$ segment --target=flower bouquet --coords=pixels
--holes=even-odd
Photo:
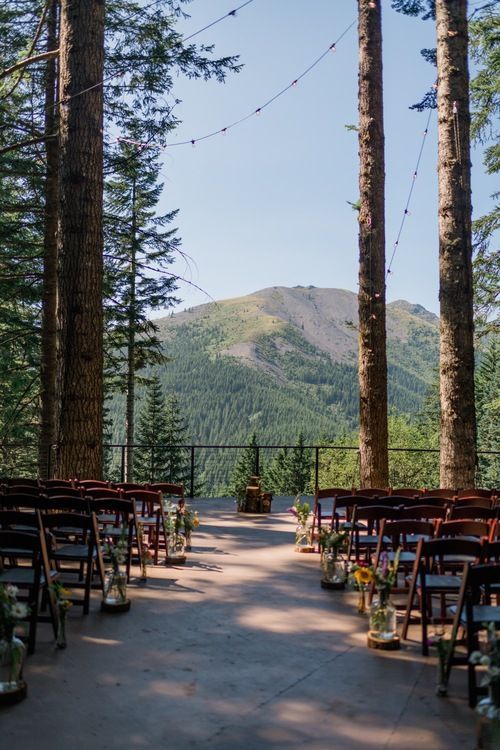
[[[131,601],[127,597],[127,575],[122,566],[126,559],[128,550],[127,533],[126,528],[122,528],[120,539],[115,543],[111,540],[107,541],[104,546],[105,553],[111,565],[111,569],[106,571],[103,592],[103,599],[101,605],[101,610],[108,612],[122,612],[130,610]]]
[[[18,588],[9,584],[0,586],[0,705],[17,702],[26,697],[27,686],[23,679],[23,668],[26,651],[25,645],[15,634],[15,629],[19,622],[25,619],[29,612],[28,607],[23,603],[17,601]]]
[[[56,647],[59,649],[64,649],[67,647],[66,632],[66,625],[67,613],[73,605],[71,601],[68,597],[71,596],[71,591],[65,588],[62,583],[56,582],[50,585],[50,588],[54,596],[58,614],[58,621],[56,641]]]
[[[296,518],[297,522],[295,533],[295,550],[299,552],[313,552],[314,548],[312,544],[312,530],[309,521],[311,510],[309,503],[305,501],[301,502],[300,496],[297,496],[292,507],[287,510]]]
[[[386,553],[382,554],[380,565],[376,567],[362,564],[358,564],[353,567],[353,575],[356,583],[361,592],[361,596],[358,605],[358,611],[366,613],[366,590],[369,585],[374,585],[377,593],[370,605],[368,642],[369,646],[375,648],[399,648],[399,640],[396,627],[396,610],[390,599],[390,593],[396,582],[399,562],[400,550],[398,549],[391,564]]]
[[[476,712],[478,716],[477,735],[477,747],[486,750],[497,750],[500,746],[500,650],[496,630],[495,622],[490,622],[487,627],[488,639],[486,653],[475,651],[470,655],[470,664],[484,666],[486,670],[480,684],[488,688],[488,696],[477,703]]]
[[[341,556],[345,549],[348,537],[348,533],[342,530],[337,532],[325,529],[321,529],[319,537],[319,544],[321,555],[321,561],[323,573],[321,584],[322,588],[335,589],[344,589],[347,577],[346,562]]]

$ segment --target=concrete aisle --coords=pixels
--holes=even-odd
[[[449,699],[434,696],[435,658],[423,659],[414,643],[395,653],[369,651],[366,647],[366,618],[356,613],[356,593],[321,590],[318,555],[301,555],[293,552],[294,520],[286,511],[290,500],[275,499],[272,515],[250,516],[235,513],[233,501],[196,501],[202,524],[193,539],[193,549],[185,566],[150,568],[148,583],[131,585],[132,611],[119,615],[100,614],[97,594],[89,616],[83,618],[78,607],[70,612],[67,651],[54,650],[48,625],[40,625],[37,653],[28,659],[25,674],[30,695],[23,703],[0,711],[0,750],[127,750],[131,749],[206,750],[380,750],[473,750],[474,713],[467,707],[465,673],[453,672]]]

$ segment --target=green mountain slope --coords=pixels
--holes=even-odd
[[[316,441],[322,436],[331,439],[356,425],[358,406],[356,362],[357,358],[357,297],[352,292],[332,289],[272,287],[248,296],[205,305],[156,321],[170,361],[159,373],[166,390],[176,390],[195,443],[244,443],[255,428],[260,443],[293,443],[299,431],[303,431],[307,439]],[[404,302],[394,302],[387,308],[389,387],[390,406],[399,412],[412,412],[419,409],[437,364],[438,348],[438,319],[422,307]]]

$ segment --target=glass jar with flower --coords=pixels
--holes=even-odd
[[[123,528],[119,540],[115,543],[111,540],[107,541],[104,546],[105,553],[112,567],[106,571],[103,590],[103,598],[101,604],[102,611],[111,612],[120,612],[129,611],[131,604],[130,599],[127,598],[127,575],[123,567],[126,558],[128,545],[127,538],[127,530]]]
[[[23,678],[23,669],[26,652],[26,648],[23,642],[15,635],[15,629],[19,622],[26,618],[29,610],[25,604],[17,601],[18,589],[14,586],[1,584],[0,589],[0,705],[18,702],[26,697],[27,686]]]
[[[484,666],[486,670],[480,686],[488,686],[488,696],[480,701],[475,708],[478,717],[477,730],[477,747],[483,750],[497,750],[500,746],[500,650],[498,642],[495,623],[489,622],[487,631],[488,637],[486,653],[475,651],[469,656],[472,664]]]
[[[305,501],[301,502],[300,496],[297,496],[292,507],[287,510],[296,518],[297,523],[295,533],[295,550],[299,552],[313,552],[314,548],[312,544],[312,529],[309,522],[311,511],[309,503]]]
[[[184,504],[177,505],[167,500],[164,505],[164,518],[166,545],[165,565],[181,564],[185,563],[186,559],[185,549],[186,545],[186,536],[182,532],[184,528]]]
[[[366,562],[357,562],[350,566],[350,574],[354,583],[355,588],[359,591],[359,595],[357,607],[358,613],[365,614],[367,610],[366,603],[366,594],[367,588],[373,580],[373,572]]]
[[[321,581],[321,587],[331,589],[344,589],[347,577],[346,562],[342,556],[344,550],[348,539],[348,534],[344,530],[334,531],[322,529],[319,536],[319,543],[321,555],[321,563],[323,574]]]
[[[66,628],[67,613],[73,605],[71,601],[68,597],[71,595],[71,591],[64,587],[62,583],[57,581],[49,586],[54,596],[57,609],[58,618],[56,642],[56,647],[59,649],[64,649],[67,647]]]
[[[390,644],[392,648],[399,646],[399,640],[397,636],[396,617],[396,610],[390,598],[391,591],[396,582],[399,562],[400,550],[398,549],[394,555],[394,559],[391,563],[386,552],[382,553],[380,566],[371,569],[376,592],[370,607],[369,634],[369,645]]]

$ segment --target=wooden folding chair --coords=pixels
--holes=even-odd
[[[25,594],[19,597],[25,600],[29,609],[28,619],[29,625],[27,642],[29,654],[35,651],[38,622],[51,622],[55,638],[58,627],[58,612],[54,595],[49,585],[58,578],[57,574],[51,570],[46,548],[44,535],[39,527],[39,521],[34,519],[34,525],[29,531],[20,531],[9,528],[0,528],[0,584],[12,584]],[[41,615],[41,600],[43,596],[49,605],[49,615]],[[22,518],[24,528],[28,522],[29,518]],[[4,525],[7,519],[4,515]],[[21,519],[17,519],[18,526]]]
[[[419,609],[421,628],[421,643],[423,656],[427,656],[429,652],[428,637],[428,624],[433,620],[432,596],[439,595],[441,600],[441,622],[444,618],[445,597],[452,595],[458,596],[462,579],[457,573],[458,563],[477,562],[481,559],[482,551],[482,541],[457,537],[450,537],[427,540],[421,539],[417,548],[416,557],[409,583],[408,599],[401,637],[406,640],[414,604],[415,594],[419,595]],[[454,569],[450,573],[450,564]]]
[[[94,572],[98,575],[99,581],[98,588],[102,590],[104,583],[104,569],[101,549],[99,543],[95,516],[90,513],[63,512],[56,513],[43,513],[41,517],[43,527],[47,533],[51,533],[51,544],[48,550],[49,560],[53,562],[61,575],[61,580],[72,589],[78,588],[83,590],[83,598],[75,598],[71,600],[74,604],[83,605],[83,614],[88,614],[90,605],[90,598]]]
[[[478,633],[490,623],[500,626],[500,607],[496,602],[500,585],[500,565],[492,563],[477,565],[466,564],[463,573],[462,583],[454,617],[450,640],[450,645],[445,664],[445,677],[449,678],[452,666],[463,664],[467,665],[467,677],[469,705],[474,708],[479,696],[486,693],[486,689],[477,684],[476,665],[470,661],[471,654],[479,648]],[[465,653],[457,653],[458,639],[458,634],[461,628],[465,631]],[[495,604],[491,603],[495,598]]]

